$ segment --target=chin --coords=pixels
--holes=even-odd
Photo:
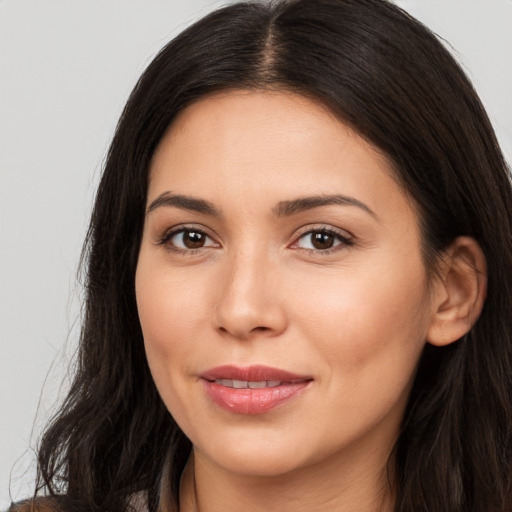
[[[278,439],[273,439],[271,434],[266,438],[260,435],[258,440],[253,440],[250,436],[246,436],[242,439],[232,436],[229,443],[221,441],[209,444],[206,450],[195,448],[200,457],[206,457],[212,463],[228,472],[246,476],[263,477],[274,477],[292,472],[298,469],[312,465],[322,459],[321,450],[313,450],[313,444],[298,439],[294,440],[285,435],[278,436]],[[303,450],[308,445],[308,451]]]
[[[262,455],[261,452],[252,454],[246,453],[238,453],[222,457],[215,462],[222,467],[228,472],[250,477],[277,477],[294,471],[306,465],[304,461],[298,460],[296,456],[292,458],[289,454],[283,454],[275,453]]]

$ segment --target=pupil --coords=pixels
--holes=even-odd
[[[184,243],[186,247],[191,249],[203,247],[204,243],[204,237],[202,233],[191,231],[185,231],[184,236]]]
[[[313,235],[313,241],[312,239],[313,246],[317,249],[327,249],[332,247],[334,242],[334,238],[332,234],[327,233],[323,232],[318,232]]]

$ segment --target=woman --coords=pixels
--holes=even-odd
[[[238,510],[393,511],[506,511],[511,509],[511,218],[512,196],[507,169],[486,114],[466,77],[431,33],[392,4],[382,0],[294,0],[268,4],[238,3],[207,16],[166,46],[144,73],[126,106],[113,141],[96,200],[86,246],[88,284],[78,370],[65,406],[46,432],[39,452],[39,490],[51,494],[14,510],[37,508],[68,511],[160,510],[199,511]]]

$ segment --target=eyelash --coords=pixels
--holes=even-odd
[[[324,226],[305,231],[295,238],[294,242],[289,246],[295,250],[304,251],[308,253],[313,253],[323,255],[327,255],[337,251],[345,247],[350,247],[355,245],[355,241],[351,236],[347,236],[330,227]],[[188,232],[198,234],[207,239],[214,240],[203,230],[192,227],[180,227],[167,232],[164,235],[156,244],[162,246],[176,254],[189,255],[193,255],[205,248],[219,246],[215,241],[212,245],[203,246],[195,248],[181,248],[169,243],[172,238],[179,234]],[[329,235],[335,237],[338,243],[331,247],[326,249],[304,248],[297,246],[299,242],[309,236],[316,234]]]
[[[355,245],[355,240],[349,235],[327,226],[323,226],[311,229],[310,229],[300,234],[290,246],[296,250],[304,251],[321,255],[328,255],[347,247],[351,247]],[[330,235],[334,237],[339,243],[329,248],[323,249],[313,249],[297,247],[298,242],[304,239],[308,236],[312,236],[314,234]]]
[[[205,238],[213,240],[204,230],[190,226],[190,227],[185,226],[173,229],[165,233],[161,239],[156,243],[160,246],[164,246],[168,250],[174,253],[182,255],[192,255],[196,254],[200,251],[206,247],[204,246],[196,248],[180,248],[173,244],[169,243],[172,238],[177,235],[182,233],[185,234],[186,232],[193,233],[200,235]],[[209,244],[206,248],[211,247]]]

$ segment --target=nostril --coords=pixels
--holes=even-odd
[[[264,332],[270,330],[270,328],[268,327],[263,326],[259,326],[254,328],[253,327],[252,331],[260,332]]]

